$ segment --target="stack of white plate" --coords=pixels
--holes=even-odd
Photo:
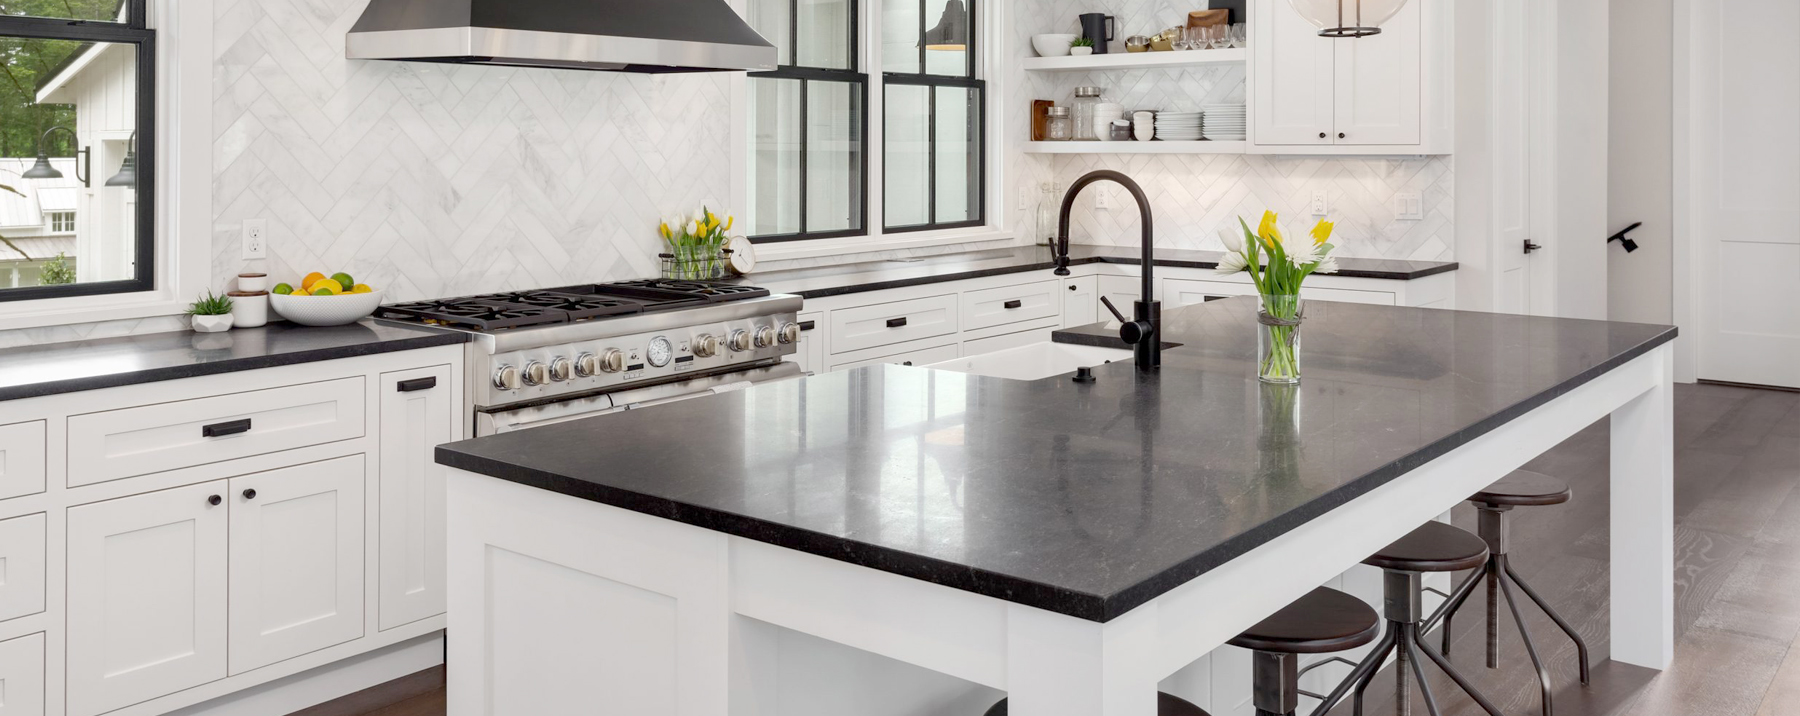
[[[1203,105],[1204,119],[1204,137],[1209,140],[1224,141],[1242,141],[1247,138],[1246,109],[1244,104],[1235,105]]]
[[[1202,114],[1198,112],[1180,112],[1162,111],[1155,115],[1155,138],[1166,141],[1196,141],[1202,139]]]

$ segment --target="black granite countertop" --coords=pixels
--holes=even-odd
[[[880,261],[752,273],[742,281],[776,291],[814,298],[1013,273],[1053,270],[1054,264],[1049,247],[1030,246],[944,255],[912,261]],[[1399,280],[1412,280],[1458,269],[1456,262],[1429,262],[1375,259],[1342,258],[1337,276]],[[1135,247],[1071,245],[1071,265],[1106,263],[1139,265],[1141,251]],[[1222,252],[1156,249],[1156,266],[1210,269],[1215,268]]]
[[[259,328],[242,328],[220,333],[171,332],[64,342],[0,350],[0,401],[114,387],[382,353],[464,343],[469,337],[459,332],[362,322],[344,326],[308,327],[279,321]]]
[[[1304,381],[1299,387],[1267,386],[1254,379],[1254,299],[1238,298],[1173,309],[1164,317],[1170,348],[1161,371],[1140,375],[1128,360],[1096,367],[1097,383],[1077,384],[1064,377],[1017,381],[898,366],[875,366],[442,446],[436,456],[441,464],[1090,620],[1107,621],[1510,420],[1675,337],[1672,327],[1312,301],[1303,330]]]

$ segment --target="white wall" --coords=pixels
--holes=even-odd
[[[1552,253],[1554,312],[1558,316],[1601,319],[1607,318],[1607,261],[1604,240],[1608,232],[1609,0],[1555,0],[1556,14],[1535,24],[1533,29],[1548,23],[1556,34],[1555,150],[1553,234],[1546,243]]]
[[[1665,324],[1672,323],[1673,279],[1672,223],[1673,153],[1673,0],[1635,0],[1614,3],[1611,9],[1608,234],[1640,221],[1644,224],[1628,236],[1639,243],[1639,250],[1628,254],[1617,243],[1608,247],[1608,317],[1614,320]]]
[[[1454,155],[1461,174],[1453,200],[1455,228],[1453,247],[1459,265],[1456,284],[1458,309],[1467,310],[1492,310],[1495,276],[1489,249],[1493,216],[1491,202],[1493,157],[1490,149],[1493,138],[1490,124],[1491,108],[1491,41],[1489,0],[1456,0],[1455,25],[1455,132]]]

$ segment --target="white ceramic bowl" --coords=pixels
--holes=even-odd
[[[370,315],[381,305],[383,291],[377,290],[367,293],[326,296],[293,295],[273,294],[269,296],[271,305],[277,313],[287,320],[306,326],[324,326],[347,325]]]
[[[1070,45],[1077,36],[1076,34],[1039,34],[1033,36],[1031,41],[1034,49],[1039,56],[1046,57],[1066,56],[1070,54]]]

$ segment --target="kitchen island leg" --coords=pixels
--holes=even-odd
[[[1668,667],[1673,657],[1673,424],[1672,345],[1662,345],[1651,357],[1657,373],[1654,386],[1611,413],[1611,539],[1611,659],[1658,670]]]

